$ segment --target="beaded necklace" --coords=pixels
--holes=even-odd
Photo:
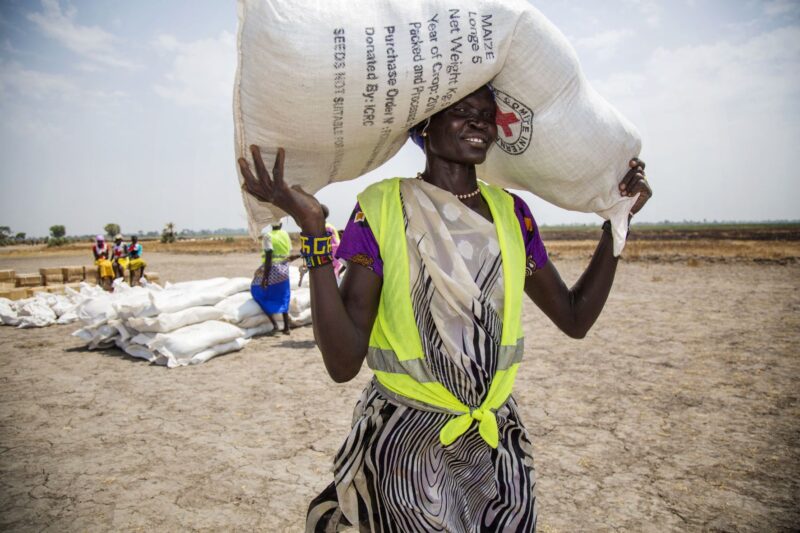
[[[480,192],[480,187],[477,188],[472,192],[464,194],[455,194],[455,195],[459,200],[463,200],[471,198],[477,196]],[[418,172],[416,176],[416,179],[418,179],[422,180],[422,173]]]

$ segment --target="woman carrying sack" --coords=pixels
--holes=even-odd
[[[350,524],[366,531],[534,531],[536,522],[535,485],[531,444],[511,392],[522,353],[521,313],[523,292],[567,335],[581,339],[597,319],[611,288],[617,263],[607,222],[592,259],[577,283],[568,289],[548,256],[526,203],[503,190],[477,181],[475,170],[497,138],[496,107],[491,87],[484,86],[411,130],[425,149],[426,167],[415,179],[388,179],[365,189],[344,232],[338,255],[349,262],[341,286],[337,287],[322,209],[314,197],[283,181],[284,151],[280,148],[270,176],[256,146],[251,146],[254,173],[244,158],[239,160],[247,191],[259,200],[270,202],[292,216],[301,228],[301,251],[310,270],[312,318],[315,336],[329,374],[338,383],[355,378],[365,358],[375,375],[356,404],[352,428],[334,461],[334,480],[309,506],[306,531],[332,531]],[[639,196],[633,211],[638,211],[651,196],[642,161],[633,159],[619,186],[622,195]]]

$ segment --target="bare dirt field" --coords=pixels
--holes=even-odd
[[[585,340],[571,340],[559,333],[531,303],[525,306],[526,352],[514,392],[534,444],[541,531],[795,531],[800,523],[800,257],[797,242],[783,241],[774,246],[717,241],[702,245],[676,240],[666,249],[633,241],[618,271],[617,280],[603,315]],[[89,352],[71,335],[77,325],[31,330],[0,327],[0,530],[17,531],[302,531],[307,502],[331,481],[332,458],[348,430],[353,404],[370,375],[366,367],[353,382],[337,386],[327,377],[309,326],[292,331],[292,335],[255,339],[245,349],[198,366],[170,370],[124,356],[115,350]],[[252,274],[258,254],[193,255],[153,251],[146,258],[164,281]],[[0,267],[27,271],[66,264],[87,264],[85,253],[63,250],[57,253],[0,253]],[[566,282],[576,281],[592,248],[582,243],[554,242],[549,247]]]

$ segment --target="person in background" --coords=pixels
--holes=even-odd
[[[339,279],[342,272],[342,263],[336,256],[336,252],[338,249],[340,243],[340,239],[338,231],[333,224],[328,221],[329,213],[328,207],[323,203],[321,206],[325,220],[325,229],[328,234],[331,235],[331,248],[333,256],[333,267],[336,278]]]
[[[94,263],[98,268],[99,283],[102,288],[111,292],[114,276],[114,272],[111,261],[109,259],[111,253],[110,248],[103,235],[97,235],[96,240],[92,248],[94,259]]]
[[[124,278],[124,273],[128,266],[127,250],[122,234],[117,234],[114,238],[114,243],[111,249],[111,253],[112,257],[111,260],[114,273],[114,278]]]
[[[291,293],[289,277],[289,267],[288,260],[291,249],[291,240],[288,233],[282,229],[282,224],[280,222],[273,224],[270,232],[265,227],[262,231],[262,263],[255,272],[251,286],[251,293],[254,299],[269,318],[275,331],[279,328],[273,314],[282,314],[284,335],[290,334],[288,312]]]
[[[131,243],[127,248],[127,253],[128,267],[130,275],[130,285],[134,286],[140,283],[140,281],[143,276],[146,263],[142,257],[143,251],[142,245],[138,243],[138,237],[134,234],[131,238]]]

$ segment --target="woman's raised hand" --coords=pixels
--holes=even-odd
[[[283,148],[278,148],[271,177],[263,161],[259,147],[251,144],[250,148],[255,168],[256,175],[254,176],[246,159],[240,157],[238,161],[244,180],[243,189],[260,201],[268,202],[281,209],[291,216],[304,232],[321,235],[325,230],[325,220],[321,205],[313,196],[307,193],[298,185],[288,186],[284,180],[284,166],[285,152]]]
[[[637,213],[652,196],[652,191],[647,181],[644,170],[646,166],[644,162],[637,158],[632,158],[629,163],[630,169],[619,184],[619,190],[622,195],[632,197],[639,193],[639,197],[631,210],[631,214]]]

